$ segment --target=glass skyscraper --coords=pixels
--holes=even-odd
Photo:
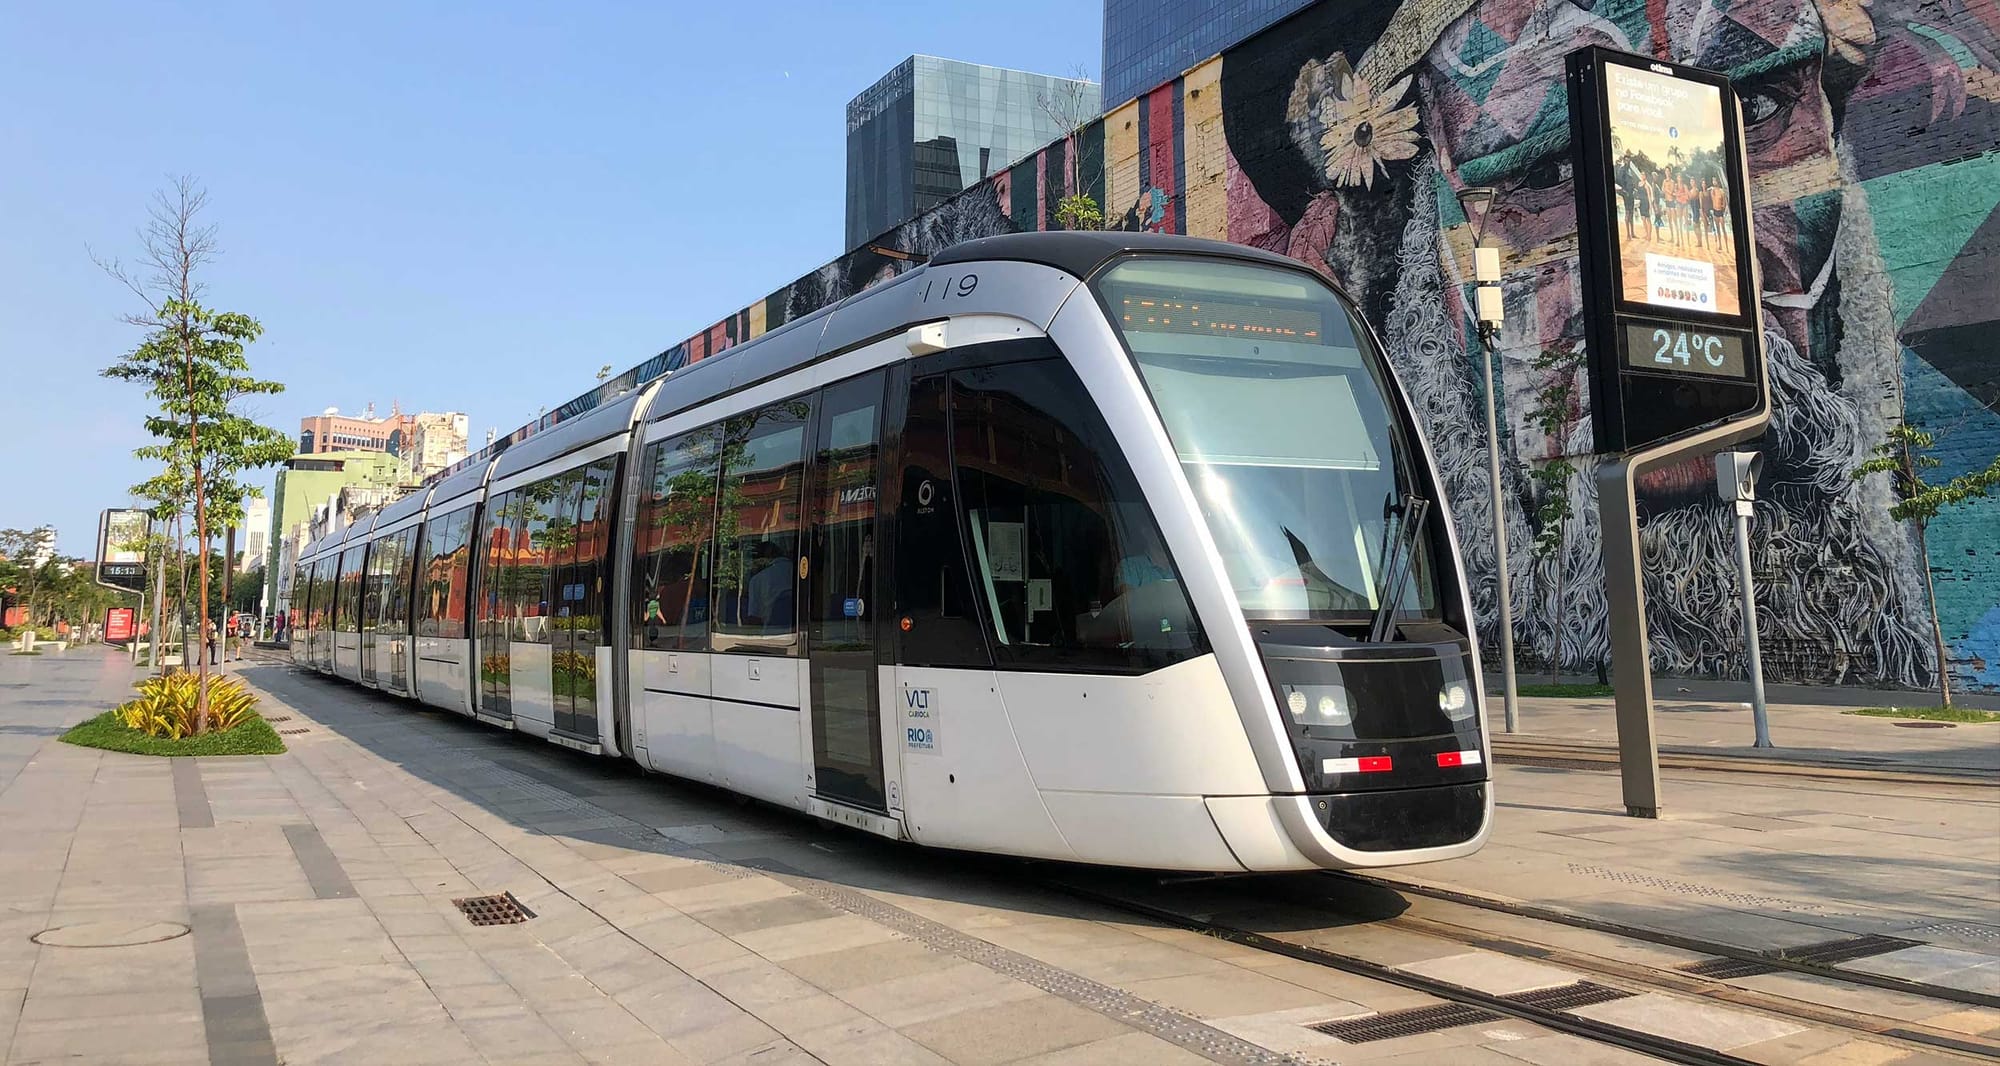
[[[1117,107],[1245,39],[1282,18],[1307,6],[1312,0],[1104,0],[1102,52],[1103,102],[1107,109]]]
[[[846,247],[850,251],[1068,133],[1043,102],[1081,123],[1102,112],[1099,87],[1094,83],[918,55],[904,61],[847,104]]]

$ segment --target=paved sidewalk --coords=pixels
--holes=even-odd
[[[1416,993],[1093,908],[1008,878],[1008,866],[900,846],[605,763],[275,666],[244,667],[293,749],[284,756],[170,762],[57,744],[55,732],[117,700],[129,674],[121,662],[78,658],[0,661],[0,1062],[271,1063],[1033,1063],[1040,1064],[1356,1062],[1498,1066],[1639,1061],[1512,1020],[1372,1044],[1344,1045],[1309,1024],[1430,1002]],[[1670,779],[1670,821],[1638,823],[1607,813],[1617,794],[1612,774],[1500,766],[1500,829],[1482,856],[1406,873],[1763,943],[1825,938],[1823,930],[1890,925],[1957,951],[1992,959],[1996,861],[1976,837],[1994,805],[1853,790]],[[1910,1062],[1771,1020],[1664,1006],[1662,1030],[1767,1063]],[[524,924],[472,927],[451,901],[510,892],[535,915]],[[2000,1013],[1927,1003],[1909,1016],[1964,1033],[2000,1032]],[[1458,945],[1399,945],[1399,966],[1493,968]]]
[[[1920,723],[1842,713],[1860,706],[1926,705],[1921,693],[1773,686],[1767,694],[1770,733],[1776,748],[1754,749],[1754,723],[1746,685],[1661,678],[1655,681],[1655,727],[1661,750],[1698,751],[1783,760],[1833,759],[1915,769],[1934,768],[2000,771],[2000,723]],[[1519,736],[1523,741],[1615,747],[1618,738],[1612,698],[1519,698]],[[1504,743],[1504,710],[1498,677],[1488,677],[1488,722],[1494,736]],[[1955,700],[1956,704],[1983,709],[2000,709],[2000,697],[1980,694]],[[1522,677],[1523,684],[1547,679]]]

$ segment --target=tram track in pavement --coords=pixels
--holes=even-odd
[[[1982,768],[1929,765],[1898,767],[1860,758],[1779,758],[1668,747],[1657,751],[1658,766],[1663,770],[1760,775],[1772,777],[1989,789],[2000,782],[2000,771]],[[1491,736],[1493,758],[1497,763],[1585,771],[1617,771],[1620,766],[1620,751],[1607,745],[1575,743],[1542,738],[1510,737],[1496,733]]]
[[[1730,983],[1721,979],[1606,952],[1547,942],[1549,938],[1495,931],[1429,914],[1385,914],[1316,897],[1313,887],[1328,883],[1311,874],[1292,878],[1154,878],[1144,884],[1117,884],[1120,875],[1072,870],[1058,877],[1039,876],[1036,883],[1071,897],[1245,946],[1429,995],[1442,1004],[1484,1013],[1484,1019],[1513,1018],[1564,1034],[1677,1063],[1722,1064],[1770,1063],[1573,1013],[1574,1008],[1652,993],[1762,1014],[1820,1030],[1837,1030],[1872,1043],[1970,1061],[2000,1061],[2000,1041]],[[1419,973],[1340,945],[1343,929],[1373,937],[1386,930],[1473,950],[1488,951],[1577,974],[1576,982],[1499,995]],[[1919,996],[1946,1004],[1995,1005],[1996,997],[1950,988],[1854,973],[1689,938],[1629,937],[1651,944],[1714,955],[1720,960],[1769,965],[1768,971]],[[1400,883],[1330,874],[1381,893],[1412,891]],[[1235,899],[1185,899],[1187,888],[1223,889]],[[1621,935],[1589,924],[1559,922],[1564,927],[1616,938]],[[1264,911],[1255,922],[1221,913],[1226,906],[1239,912]],[[1329,920],[1314,928],[1309,918],[1316,912]],[[1540,921],[1530,913],[1504,912],[1513,917]],[[1483,1017],[1474,1013],[1456,1024],[1473,1024]]]

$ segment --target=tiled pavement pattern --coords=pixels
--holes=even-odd
[[[53,744],[53,729],[115,700],[125,668],[76,655],[58,662],[0,663],[0,684],[32,680],[33,689],[0,688],[0,1061],[41,1062],[670,1063],[1186,1063],[1272,1060],[1481,1064],[1641,1062],[1511,1020],[1352,1047],[1304,1027],[1335,1018],[1424,1004],[1426,997],[1196,935],[1126,920],[1017,886],[960,857],[899,847],[731,801],[721,794],[617,770],[548,747],[268,666],[245,672],[307,731],[285,756],[175,764]],[[1644,996],[1588,1010],[1621,1011],[1619,1022],[1727,1045],[1763,1062],[1922,1062],[1761,1017]],[[1549,977],[1440,943],[1389,960],[1450,979],[1535,987]],[[474,928],[450,904],[455,897],[510,890],[538,916],[525,924]],[[192,925],[192,934],[116,948],[41,946],[28,938],[46,928],[147,934]],[[1546,806],[1556,779],[1507,773]],[[25,706],[23,691],[69,700],[65,706]]]

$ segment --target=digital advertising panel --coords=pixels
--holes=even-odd
[[[150,532],[150,517],[146,511],[134,509],[108,509],[101,514],[97,558],[97,583],[106,587],[134,592],[143,592],[146,582],[147,543]]]
[[[1766,416],[1768,403],[1738,103],[1725,75],[1600,48],[1585,48],[1568,55],[1568,85],[1583,294],[1598,452],[1631,454]]]
[[[107,643],[124,644],[136,638],[136,609],[129,607],[114,607],[107,610],[104,633],[104,638]]]

